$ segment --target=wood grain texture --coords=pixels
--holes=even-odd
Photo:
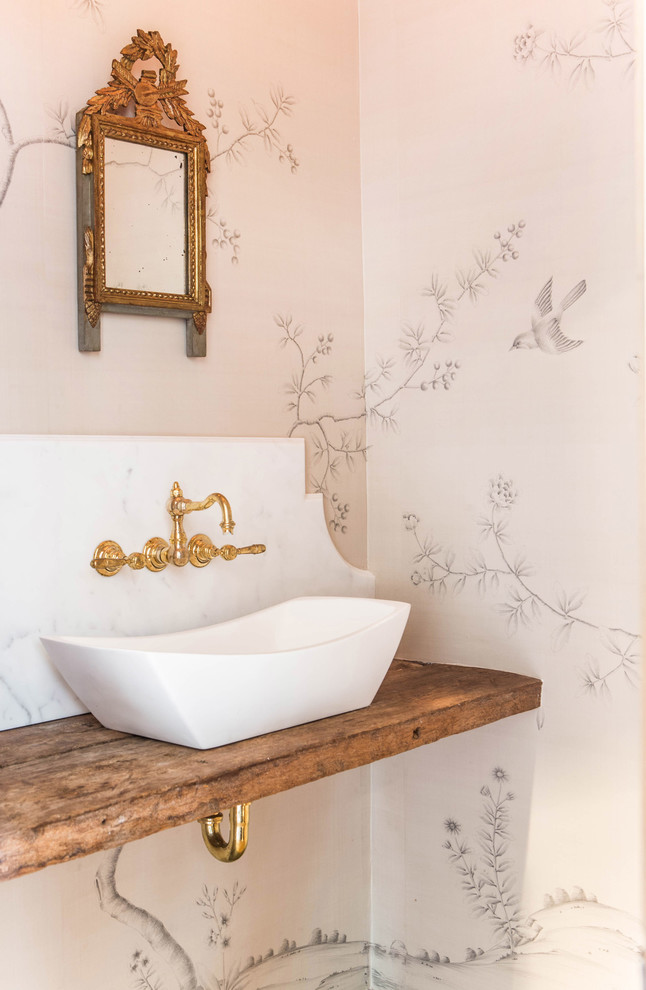
[[[90,714],[5,731],[0,734],[0,879],[12,878],[177,826],[238,803],[251,801],[366,764],[532,709],[540,706],[541,681],[510,672],[442,664],[394,660],[372,706],[204,752],[104,729]]]

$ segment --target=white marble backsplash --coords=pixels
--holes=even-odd
[[[3,564],[0,574],[0,729],[65,717],[85,710],[51,665],[39,641],[39,634],[148,634],[204,625],[241,615],[298,595],[325,594],[373,596],[374,580],[371,573],[354,568],[342,559],[329,538],[320,495],[305,495],[304,444],[300,439],[134,438],[5,436],[0,438],[0,504],[3,514]],[[117,541],[126,553],[141,549],[152,536],[170,537],[170,518],[165,508],[173,481],[178,481],[188,499],[201,500],[216,490],[228,497],[236,524],[234,535],[222,537],[219,506],[185,517],[187,536],[204,531],[216,545],[266,543],[267,552],[259,556],[242,556],[232,562],[217,559],[204,568],[170,566],[160,573],[124,569],[109,579],[96,574],[89,563],[96,545],[107,538]]]

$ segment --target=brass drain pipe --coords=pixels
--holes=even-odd
[[[233,862],[242,856],[246,849],[248,841],[248,831],[250,803],[244,803],[233,806],[229,811],[229,820],[230,828],[228,841],[225,840],[221,833],[220,828],[224,816],[221,812],[199,819],[204,842],[211,855],[221,862]]]

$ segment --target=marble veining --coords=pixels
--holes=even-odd
[[[4,565],[0,574],[0,730],[77,714],[85,710],[51,665],[39,640],[39,635],[140,635],[173,631],[222,621],[301,595],[373,596],[374,577],[344,562],[330,540],[320,495],[305,495],[304,443],[301,439],[45,437],[7,436],[0,438],[0,455],[4,468],[0,482],[0,502],[6,517]],[[97,575],[88,565],[95,547],[102,539],[115,539],[127,553],[141,549],[149,537],[170,535],[170,521],[165,506],[173,481],[178,480],[189,498],[198,500],[217,490],[228,496],[236,523],[234,545],[266,543],[266,554],[243,557],[231,562],[216,560],[204,569],[169,567],[161,573],[125,569],[110,579]],[[216,507],[187,517],[187,533],[206,532],[219,546],[223,541]]]

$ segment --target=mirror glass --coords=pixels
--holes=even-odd
[[[181,294],[187,293],[187,156],[184,152],[121,140],[105,135],[105,285],[109,288]]]

